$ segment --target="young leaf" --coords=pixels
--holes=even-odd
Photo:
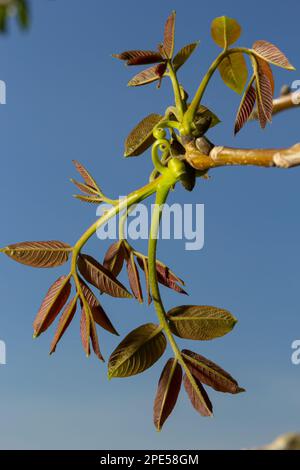
[[[213,39],[218,46],[225,49],[234,43],[238,40],[241,34],[241,28],[237,21],[225,16],[221,16],[223,17],[218,17],[213,20],[211,26],[211,34]]]
[[[235,122],[234,134],[237,134],[242,128],[248,120],[253,110],[255,104],[256,98],[256,94],[255,90],[252,85],[253,84],[254,76],[250,81],[241,101],[237,114]]]
[[[126,264],[128,277],[131,289],[134,296],[140,303],[143,303],[143,296],[138,269],[135,262],[133,253],[131,250],[130,252],[126,252]]]
[[[190,378],[185,373],[183,380],[186,391],[194,408],[198,412],[203,416],[212,416],[213,407],[207,394],[204,388],[199,380],[195,377]]]
[[[67,301],[71,291],[70,276],[62,276],[55,281],[48,291],[44,299],[36,317],[33,324],[34,332],[34,337],[37,337],[49,327],[55,319]]]
[[[91,175],[81,163],[76,160],[73,160],[73,162],[78,172],[81,176],[85,182],[89,187],[93,188],[96,193],[101,193],[101,191],[99,187],[94,179]]]
[[[253,49],[256,55],[269,62],[277,66],[284,68],[288,70],[296,70],[281,50],[271,43],[263,40],[258,40],[253,45]]]
[[[196,115],[196,119],[199,119],[200,118],[204,120],[209,120],[210,124],[209,123],[209,128],[213,128],[214,127],[221,122],[217,115],[211,111],[211,110],[206,107],[202,105],[199,105]]]
[[[176,283],[180,283],[184,285],[184,282],[179,278],[164,264],[157,260],[156,264],[157,278],[158,282],[167,287],[177,292],[182,294],[187,295],[187,292],[180,286]],[[137,258],[139,266],[145,271],[145,263],[144,259],[138,256]],[[146,258],[147,265],[148,267],[148,261]]]
[[[83,183],[81,183],[72,178],[69,180],[82,192],[89,195],[93,195],[94,196],[99,194],[99,192],[90,186]]]
[[[87,203],[96,204],[98,204],[99,206],[99,204],[104,201],[100,198],[102,197],[93,196],[75,195],[74,196],[75,198]]]
[[[27,0],[17,0],[16,7],[17,7],[18,21],[21,28],[25,29],[28,27],[29,23],[29,11],[28,4]]]
[[[54,353],[56,349],[58,343],[70,324],[75,314],[77,306],[77,296],[76,296],[67,304],[59,320],[59,321],[50,349],[50,354]]]
[[[171,59],[173,54],[174,48],[175,25],[176,13],[174,10],[168,18],[165,24],[164,35],[164,40],[162,50],[164,54],[166,59]]]
[[[172,309],[167,314],[172,332],[176,335],[185,339],[204,340],[209,340],[226,335],[228,333],[233,329],[237,321],[235,317],[229,312],[225,310],[210,306],[180,306]]]
[[[234,91],[241,94],[247,82],[248,75],[248,71],[246,62],[243,53],[233,53],[223,59],[221,63],[218,68],[221,76],[225,84]]]
[[[40,241],[34,242],[23,242],[9,245],[3,249],[1,251],[14,260],[22,264],[39,268],[45,268],[56,267],[64,264],[68,260],[69,254],[72,249],[73,248],[69,245],[60,241]]]
[[[149,277],[148,262],[146,257],[141,257],[143,258],[137,258],[138,262],[138,263],[144,272],[145,278],[146,287],[148,299],[148,305],[150,305],[152,301],[151,293],[150,290]]]
[[[256,93],[257,97],[258,113],[261,126],[263,129],[265,126],[267,121],[272,122],[273,103],[274,85],[274,81],[272,71],[270,67],[266,61],[257,58],[255,61],[254,68],[256,80]]]
[[[116,277],[119,275],[123,267],[123,265],[125,258],[125,249],[123,240],[121,240],[116,242],[111,245],[110,246],[107,251],[104,258],[103,264],[105,268],[112,272],[112,274]]]
[[[109,378],[116,377],[127,377],[138,374],[149,368],[161,357],[165,350],[166,346],[166,339],[162,331],[161,326],[150,323],[148,323],[137,328],[128,334],[113,352],[110,357],[108,365],[108,374]]]
[[[137,125],[130,133],[127,138],[125,142],[125,150],[124,157],[137,156],[141,154],[147,150],[154,142],[153,131],[154,127],[163,119],[163,116],[156,114],[150,114],[137,124]]]
[[[94,321],[93,317],[91,317],[90,320],[91,320],[90,327],[90,337],[92,345],[93,350],[95,354],[100,360],[104,362],[104,359],[100,350],[98,339],[97,331],[95,322]]]
[[[166,68],[166,64],[158,64],[142,71],[136,75],[128,82],[128,86],[140,86],[149,84],[153,82],[161,79],[165,72]]]
[[[91,284],[102,292],[104,292],[114,297],[128,298],[132,297],[126,288],[116,279],[114,275],[92,257],[88,255],[80,255],[78,259],[78,268],[83,277]]]
[[[174,408],[180,391],[182,379],[182,369],[176,359],[171,358],[167,362],[160,377],[157,391],[154,403],[154,424],[157,430],[160,431],[164,423],[173,410]]]
[[[191,351],[187,350],[183,350],[182,353],[183,357],[193,376],[197,378],[201,382],[211,387],[215,390],[221,392],[235,394],[245,391],[244,389],[240,388],[237,382],[231,375],[216,364],[202,356]]]
[[[94,294],[81,278],[80,283],[83,295],[90,308],[91,314],[96,323],[103,328],[109,332],[118,336],[120,336],[112,324],[98,300]]]
[[[174,70],[177,71],[182,67],[192,54],[198,46],[199,45],[199,41],[192,43],[185,46],[176,54],[172,62]]]
[[[89,312],[82,304],[82,309],[80,321],[80,332],[82,344],[87,357],[91,356],[90,355],[90,335],[91,321],[90,317]]]
[[[163,59],[162,55],[159,52],[146,50],[130,50],[124,52],[120,54],[113,54],[112,56],[115,58],[126,61],[127,66],[138,65],[143,65],[161,62]]]

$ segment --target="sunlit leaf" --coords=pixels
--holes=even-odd
[[[221,392],[235,394],[239,393],[244,391],[244,389],[240,388],[237,382],[229,373],[224,370],[219,366],[213,362],[200,355],[188,350],[183,350],[182,353],[183,357],[191,372],[193,376],[197,378],[201,382],[211,387],[215,390]]]
[[[161,62],[163,59],[162,55],[159,52],[146,50],[130,50],[124,52],[120,54],[113,54],[113,57],[126,61],[128,66],[137,65],[143,65]]]
[[[14,260],[18,262],[32,267],[43,268],[57,267],[64,264],[68,259],[69,255],[72,250],[72,246],[60,241],[40,241],[34,242],[22,242],[9,245],[1,250],[1,251]]]
[[[178,283],[184,285],[184,282],[179,278],[165,265],[161,262],[157,260],[156,263],[157,278],[158,282],[167,287],[177,292],[182,294],[187,295],[187,293]],[[137,256],[138,263],[142,270],[145,270],[145,263],[143,259]],[[148,259],[147,264],[148,266]]]
[[[296,70],[293,66],[289,61],[283,52],[277,47],[271,43],[263,40],[258,40],[253,45],[253,49],[256,55],[269,62],[277,66],[290,70]]]
[[[73,162],[77,170],[82,177],[85,182],[87,186],[91,187],[95,192],[96,193],[101,193],[101,191],[99,187],[94,179],[84,166],[79,162],[77,160],[73,160]]]
[[[229,312],[225,310],[210,306],[181,306],[171,309],[168,313],[168,317],[171,329],[174,334],[182,338],[198,340],[210,340],[218,337],[223,336],[231,331],[237,322],[236,318]]]
[[[163,119],[163,116],[156,114],[150,114],[137,124],[137,125],[130,133],[127,138],[125,142],[125,151],[124,155],[127,157],[132,156],[137,156],[141,154],[146,150],[154,143],[153,130],[156,125]]]
[[[54,353],[56,349],[58,343],[67,329],[71,322],[76,312],[77,302],[77,297],[74,297],[66,306],[59,320],[59,321],[50,349],[50,354]]]
[[[98,190],[97,190],[90,186],[83,183],[81,183],[72,178],[72,179],[69,180],[83,193],[90,195],[97,195],[99,194]]]
[[[85,283],[81,278],[80,280],[80,284],[84,297],[88,304],[90,308],[91,314],[96,323],[103,328],[109,332],[113,334],[118,335],[118,333],[112,324],[110,320],[106,314],[100,303],[94,294],[91,290]]]
[[[177,71],[181,68],[195,50],[199,44],[199,41],[192,43],[185,46],[176,54],[172,62],[174,70]]]
[[[176,12],[174,10],[169,17],[167,19],[165,24],[164,35],[164,40],[162,50],[163,51],[166,58],[168,59],[172,58],[173,53],[174,49],[174,45],[175,27]]]
[[[88,255],[80,255],[78,259],[78,268],[83,277],[91,284],[102,292],[104,292],[114,297],[128,298],[132,297],[128,291],[115,277],[112,273],[99,263],[95,259]]]
[[[114,351],[110,357],[108,365],[108,374],[109,378],[116,377],[126,377],[138,374],[151,367],[161,356],[164,352],[166,347],[166,339],[162,331],[161,326],[150,323],[148,323],[137,328],[127,335]]]
[[[36,317],[33,324],[34,332],[34,337],[37,337],[49,327],[55,319],[64,306],[67,301],[71,291],[70,276],[62,276],[56,280],[52,286],[49,289],[44,299]]]
[[[112,244],[108,249],[105,255],[103,263],[104,267],[113,273],[113,274],[116,278],[120,273],[123,267],[124,262],[125,258],[125,251],[124,242],[125,241],[121,240]]]
[[[162,72],[165,73],[166,68],[166,64],[163,64],[164,67],[162,69],[161,64],[158,64],[142,71],[136,75],[128,82],[128,86],[139,86],[146,85],[161,79],[162,75]]]
[[[176,359],[171,358],[167,362],[164,368],[160,377],[157,391],[154,403],[154,424],[157,430],[161,430],[164,423],[173,410],[174,408],[180,391],[182,379],[182,368],[178,363]]]
[[[222,48],[226,48],[236,42],[239,38],[241,34],[241,28],[237,21],[225,16],[221,16],[223,17],[218,17],[213,20],[211,26],[211,33],[212,37],[216,44]]]
[[[248,71],[246,62],[243,53],[233,53],[223,59],[221,63],[218,68],[221,76],[225,84],[234,91],[240,94],[242,93],[245,86],[246,86],[248,75]]]
[[[255,104],[256,98],[256,94],[253,84],[254,76],[250,81],[241,101],[237,114],[235,122],[234,134],[237,134],[242,128],[248,120],[253,110]]]
[[[198,412],[203,416],[212,416],[213,407],[211,402],[204,388],[199,380],[195,377],[188,377],[185,373],[183,380],[185,389],[194,408]]]

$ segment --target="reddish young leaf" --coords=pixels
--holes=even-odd
[[[98,193],[101,192],[99,187],[94,179],[86,169],[81,163],[75,160],[73,160],[73,162],[77,170],[82,177],[86,184],[92,188]]]
[[[124,286],[116,279],[114,275],[92,257],[88,255],[80,255],[78,259],[78,268],[83,277],[91,284],[102,292],[104,292],[114,297],[127,298],[131,298],[132,296]]]
[[[96,323],[109,332],[116,335],[120,335],[118,333],[112,324],[98,300],[94,294],[81,278],[80,283],[83,294],[90,308],[92,316]]]
[[[175,275],[169,268],[159,261],[156,262],[157,278],[158,282],[167,287],[179,293],[186,295],[188,295],[186,291],[179,286],[178,283],[184,284],[182,280]],[[138,263],[142,270],[146,271],[145,270],[143,258],[137,257]],[[146,258],[146,260],[148,266],[148,261]]]
[[[90,195],[98,195],[98,191],[93,188],[90,186],[83,183],[81,183],[76,180],[72,178],[69,180],[83,193]]]
[[[67,301],[71,291],[70,276],[60,276],[50,288],[47,293],[44,299],[36,317],[33,324],[34,332],[34,337],[37,337],[49,327],[55,319]]]
[[[163,71],[163,67],[159,67],[161,64],[157,65],[159,66],[156,65],[142,71],[136,75],[128,82],[128,86],[140,86],[144,85],[149,84],[155,81],[160,80],[166,68],[166,64],[162,64],[165,66]]]
[[[98,204],[99,206],[99,204],[104,201],[98,196],[99,197],[95,196],[96,197],[90,196],[78,195],[74,195],[75,198],[87,203]]]
[[[257,55],[258,55],[263,59],[277,66],[290,70],[296,70],[293,66],[289,61],[283,52],[277,47],[271,43],[263,40],[258,40],[253,45],[253,49]]]
[[[182,67],[192,54],[199,44],[199,41],[192,43],[185,46],[177,53],[172,62],[173,62],[173,67],[176,72]]]
[[[157,430],[160,431],[164,423],[173,410],[174,408],[180,391],[182,379],[182,369],[176,359],[171,358],[167,362],[160,377],[157,391],[154,403],[154,424]]]
[[[273,104],[274,84],[273,75],[270,67],[267,62],[261,59],[256,59],[256,90],[258,106],[258,111],[261,127],[264,128],[266,124],[266,120],[272,122]],[[264,120],[263,114],[266,118]]]
[[[90,339],[91,319],[89,313],[89,312],[83,305],[81,301],[82,307],[82,309],[80,323],[80,332],[82,344],[87,357],[90,355]]]
[[[150,305],[152,301],[151,292],[150,293],[149,274],[147,258],[145,257],[141,257],[143,258],[137,258],[138,262],[138,263],[144,272],[145,278],[146,287],[148,298],[148,305]]]
[[[44,241],[22,242],[9,245],[3,249],[1,251],[14,260],[22,264],[39,268],[45,268],[56,267],[62,265],[67,261],[72,248],[71,246],[61,241],[52,240],[50,241]]]
[[[182,353],[183,357],[193,376],[197,378],[201,382],[211,387],[215,390],[221,392],[235,394],[245,391],[243,388],[240,388],[237,382],[229,373],[224,370],[219,366],[213,362],[198,354],[188,350],[183,350]]]
[[[126,265],[128,277],[131,289],[134,296],[141,304],[143,301],[143,295],[141,286],[139,273],[135,262],[133,253],[132,251],[128,252],[126,249]]]
[[[160,88],[163,76],[165,72],[167,67],[167,63],[161,63],[156,66],[156,72],[159,78],[159,82],[158,83],[157,88]]]
[[[95,323],[92,317],[91,316],[90,331],[90,337],[94,353],[100,360],[104,362],[104,359],[101,353],[99,345],[97,331]]]
[[[199,380],[194,376],[191,380],[185,373],[183,380],[186,391],[194,408],[198,412],[203,416],[212,416],[213,407],[211,402],[204,388]]]
[[[169,17],[167,19],[165,24],[164,35],[164,40],[163,45],[161,48],[162,52],[163,52],[166,59],[171,59],[173,54],[174,48],[175,25],[176,13],[174,10]]]
[[[248,120],[253,110],[255,104],[256,98],[256,94],[255,90],[252,85],[253,81],[253,79],[252,79],[249,84],[245,92],[240,104],[236,118],[235,123],[234,134],[237,134],[242,128]]]
[[[110,246],[107,251],[104,258],[103,265],[105,268],[112,272],[112,273],[116,278],[120,273],[122,269],[125,257],[125,253],[124,244],[123,240],[115,242],[111,245]]]
[[[143,65],[161,62],[163,59],[162,55],[159,52],[147,50],[130,50],[124,52],[120,54],[112,54],[115,58],[126,61],[128,66],[137,65]]]
[[[74,297],[66,306],[59,320],[59,321],[50,349],[50,354],[54,353],[56,349],[56,347],[58,343],[70,324],[75,314],[77,306],[77,297]]]

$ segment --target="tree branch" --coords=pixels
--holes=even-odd
[[[265,167],[290,168],[300,165],[300,143],[289,148],[281,149],[242,149],[219,146],[208,145],[208,140],[204,137],[188,143],[185,147],[185,158],[190,165],[194,168],[202,171],[217,167],[237,165],[245,166],[250,165]]]

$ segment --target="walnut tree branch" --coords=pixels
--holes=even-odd
[[[185,147],[186,152],[185,157],[186,161],[195,169],[203,171],[213,168],[227,166],[241,165],[242,166],[251,165],[264,167],[290,168],[300,165],[300,142],[289,148],[279,149],[242,149],[219,146],[213,146],[206,138],[202,138],[189,142]]]

